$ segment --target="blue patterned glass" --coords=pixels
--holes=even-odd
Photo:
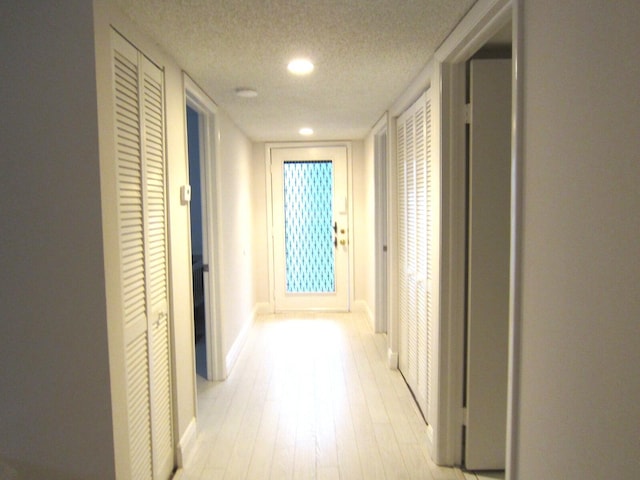
[[[284,198],[286,289],[287,293],[322,293],[335,292],[333,230],[332,226],[333,216],[333,166],[331,161],[304,162],[300,161],[285,161],[284,166]]]

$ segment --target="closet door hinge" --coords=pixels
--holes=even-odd
[[[472,105],[471,103],[467,103],[464,110],[465,122],[467,124],[471,124],[472,114]]]

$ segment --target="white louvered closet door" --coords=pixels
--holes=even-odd
[[[406,111],[398,118],[397,125],[398,235],[399,250],[398,255],[398,309],[400,341],[399,354],[399,367],[416,398],[425,417],[429,422],[429,402],[431,386],[430,366],[432,321],[429,281],[429,247],[431,243],[429,203],[431,172],[431,116],[429,96],[426,92]]]
[[[173,453],[168,308],[166,210],[166,161],[164,135],[164,97],[163,72],[114,31],[112,37],[113,50],[116,151],[122,294],[124,329],[125,368],[127,399],[127,420],[131,479],[169,479],[173,470]]]
[[[164,135],[164,76],[162,71],[145,57],[141,55],[142,79],[142,111],[143,155],[146,208],[146,246],[145,251],[147,274],[147,310],[149,326],[150,349],[152,442],[154,477],[160,479],[169,478],[173,469],[173,449],[170,370],[169,326],[168,317],[168,271],[166,219],[166,161]]]

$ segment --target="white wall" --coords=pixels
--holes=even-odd
[[[521,304],[519,323],[521,348],[518,357],[517,375],[514,459],[512,477],[520,480],[604,478],[636,479],[640,468],[640,291],[640,153],[640,61],[638,56],[640,13],[637,1],[540,0],[523,3],[524,54],[519,68],[524,84],[523,145]]]
[[[0,433],[0,476],[4,478],[80,478],[109,479],[115,476],[108,353],[99,168],[93,19],[92,4],[84,1],[54,2],[26,1],[6,3],[0,16],[0,74],[3,92],[0,96],[0,275]]]
[[[374,328],[375,324],[376,306],[376,298],[375,283],[376,279],[375,234],[375,154],[374,146],[375,140],[375,133],[373,130],[362,143],[362,157],[360,161],[357,176],[354,166],[354,195],[359,194],[359,205],[355,213],[358,226],[355,233],[358,247],[356,254],[356,298],[365,304]]]
[[[373,179],[367,176],[373,173],[369,169],[363,141],[352,141],[352,184],[353,230],[350,234],[351,250],[353,257],[353,278],[354,290],[352,296],[354,301],[351,306],[353,311],[362,311],[371,316],[375,303],[369,293],[368,288],[370,277],[375,269],[373,253],[373,245],[374,237],[371,233],[373,228],[373,219],[370,214],[373,204],[369,202]]]
[[[223,350],[230,368],[242,344],[243,336],[253,320],[253,309],[255,305],[253,271],[253,216],[252,182],[253,147],[250,141],[222,110],[217,116],[220,133],[218,172],[222,180],[221,202],[219,224],[222,234],[219,256],[220,268],[220,293],[221,313],[223,324]]]
[[[269,294],[269,265],[267,211],[269,205],[266,195],[265,143],[259,142],[253,144],[253,159],[251,167],[252,173],[252,187],[253,233],[253,284],[255,300],[262,312],[266,312],[270,301]]]

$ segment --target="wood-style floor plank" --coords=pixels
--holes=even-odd
[[[321,480],[396,479],[453,480],[460,478],[454,469],[438,467],[429,458],[426,445],[427,427],[400,373],[387,368],[386,336],[374,333],[362,314],[308,314],[265,315],[256,320],[230,377],[224,382],[198,381],[198,435],[196,451],[186,467],[179,474],[181,480],[244,479],[317,479]]]

